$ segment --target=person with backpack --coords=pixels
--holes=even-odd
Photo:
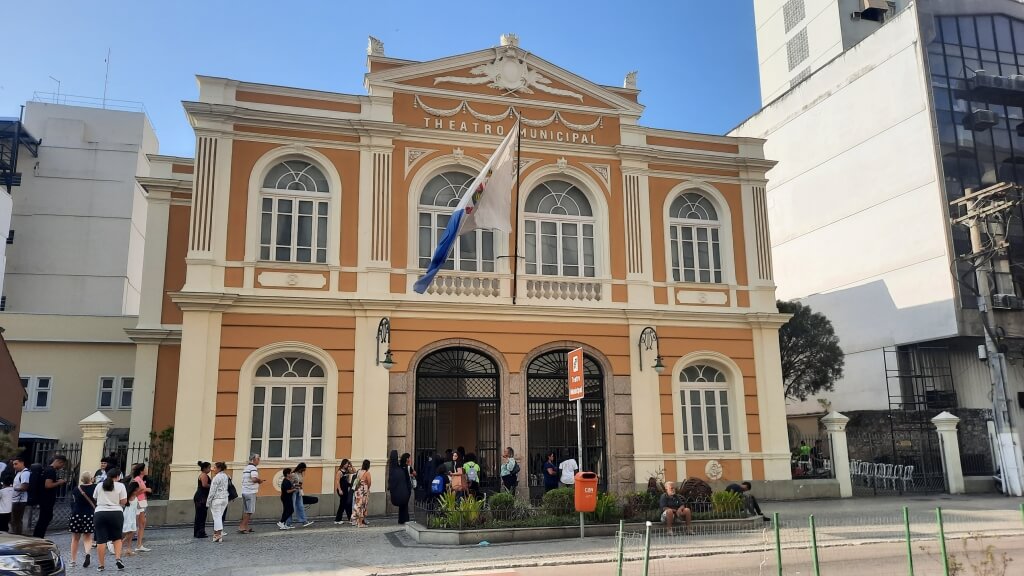
[[[400,461],[397,450],[392,450],[389,455],[388,472],[388,487],[391,497],[392,504],[398,508],[398,524],[404,524],[409,521],[409,513],[408,506],[412,493],[411,478],[409,474],[408,467]]]
[[[501,466],[500,471],[501,482],[504,490],[514,495],[518,484],[518,478],[520,471],[520,467],[514,456],[514,451],[512,447],[506,447],[502,455],[505,460]]]
[[[438,497],[446,492],[449,484],[448,475],[448,468],[445,462],[439,462],[435,470],[435,473],[430,483],[430,493],[431,497],[435,502]]]
[[[61,488],[68,483],[65,474],[64,468],[66,464],[66,457],[58,455],[52,459],[49,467],[44,470],[41,476],[41,490],[37,497],[36,503],[39,507],[39,516],[32,535],[37,538],[45,538],[46,532],[53,518],[55,505]]]
[[[15,476],[13,480],[13,488],[14,492],[12,506],[11,529],[11,533],[15,535],[19,535],[23,534],[24,526],[24,515],[27,505],[31,479],[31,471],[26,467],[24,458],[19,457],[12,460],[12,467],[15,472]]]
[[[43,476],[44,467],[39,463],[34,463],[29,466],[30,475],[27,505],[25,511],[27,527],[33,527],[38,523],[40,502],[45,492],[45,480]]]
[[[469,493],[478,498],[480,495],[479,489],[480,475],[481,470],[480,466],[476,461],[476,456],[474,452],[466,455],[466,461],[463,467],[468,485]]]

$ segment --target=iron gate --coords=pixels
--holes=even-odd
[[[471,348],[453,347],[434,352],[422,360],[417,368],[416,379],[415,465],[418,471],[436,454],[444,454],[444,450],[455,446],[442,446],[439,432],[449,432],[455,423],[451,421],[451,407],[458,403],[471,403],[475,409],[476,433],[476,446],[467,447],[467,451],[475,453],[477,462],[481,468],[481,489],[492,491],[499,489],[500,445],[500,421],[499,376],[496,361]],[[420,481],[429,482],[429,477]]]
[[[581,469],[598,473],[601,488],[606,490],[607,474],[604,408],[604,379],[599,366],[591,357],[584,355],[584,381],[585,397],[582,402],[583,414],[583,458],[578,457],[577,436],[577,413],[575,402],[568,401],[567,349],[544,354],[531,361],[527,369],[528,458],[531,492],[538,492],[543,484],[542,469],[547,453],[555,452],[556,462],[575,457]]]

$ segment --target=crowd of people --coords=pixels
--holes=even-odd
[[[82,566],[90,567],[93,551],[98,555],[96,569],[105,570],[106,554],[113,553],[117,570],[124,570],[123,557],[150,551],[144,544],[148,496],[153,490],[147,486],[146,464],[135,463],[127,476],[118,468],[116,454],[103,458],[96,472],[82,471],[76,485],[67,475],[67,458],[57,455],[52,458],[48,466],[30,466],[22,456],[0,467],[0,531],[18,535],[27,534],[32,509],[39,511],[30,535],[45,539],[59,497],[65,491],[71,496],[71,514],[68,527],[72,535],[69,565],[75,566],[80,548],[84,556]]]

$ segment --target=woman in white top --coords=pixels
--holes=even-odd
[[[228,490],[229,478],[226,473],[226,463],[217,461],[214,465],[215,475],[211,481],[207,505],[210,509],[213,518],[214,526],[214,531],[213,542],[223,542],[223,516],[228,504]]]
[[[127,489],[120,481],[121,471],[115,467],[108,470],[106,478],[101,484],[97,485],[93,493],[93,499],[95,503],[94,526],[99,562],[97,566],[98,571],[104,569],[107,550],[106,543],[113,542],[116,565],[119,570],[124,570],[124,565],[121,560],[122,546],[122,531],[124,516],[123,509],[127,502]]]

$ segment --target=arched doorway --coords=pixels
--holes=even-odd
[[[577,414],[575,402],[568,401],[567,360],[567,349],[542,354],[530,362],[527,368],[528,458],[531,492],[538,491],[543,482],[539,474],[547,453],[556,452],[556,463],[571,457],[576,458],[583,470],[598,472],[602,487],[607,483],[606,434],[604,412],[604,380],[602,371],[594,359],[584,354],[584,379],[585,397],[582,402],[583,420],[584,454],[582,458],[577,457]]]
[[[497,362],[479,351],[463,347],[450,347],[431,353],[420,362],[416,371],[416,417],[415,456],[417,469],[421,468],[424,462],[436,454],[444,455],[446,449],[464,447],[467,453],[475,453],[481,468],[483,487],[497,487],[500,451],[499,372]]]

